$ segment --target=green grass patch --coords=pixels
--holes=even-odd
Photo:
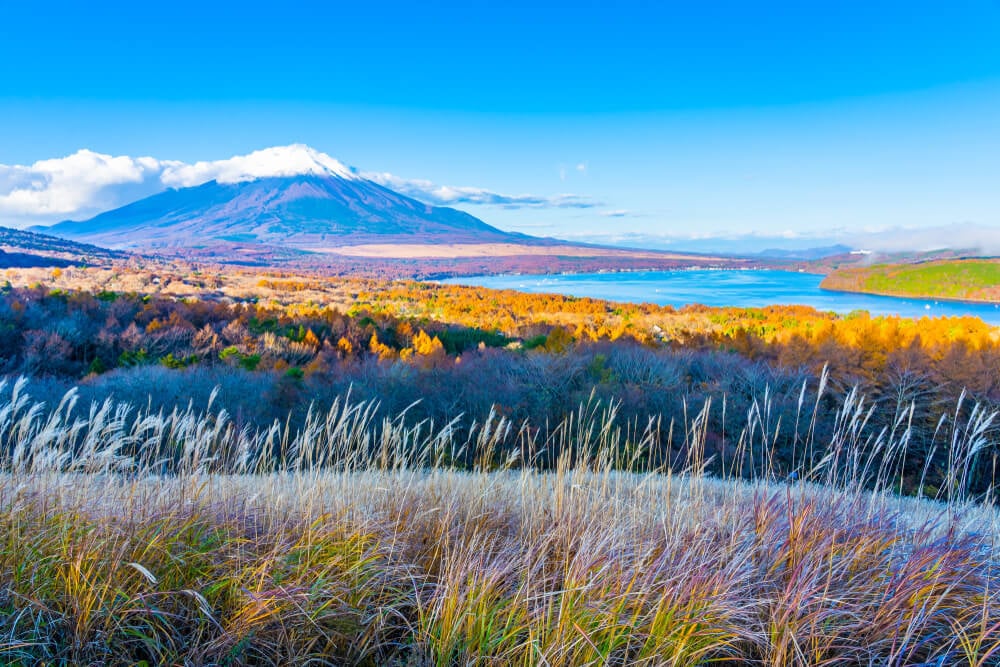
[[[925,298],[936,298],[983,301],[1000,301],[1000,261],[985,260],[950,260],[911,264],[885,264],[862,268],[854,267],[833,272],[824,281],[823,286],[833,289]]]

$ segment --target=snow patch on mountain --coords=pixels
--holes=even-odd
[[[200,161],[193,164],[175,164],[167,166],[160,179],[167,187],[189,187],[215,180],[221,183],[238,183],[264,178],[310,175],[330,176],[350,180],[357,180],[361,178],[354,170],[328,155],[303,144],[294,144],[286,146],[273,147],[255,151],[249,154],[216,161]]]

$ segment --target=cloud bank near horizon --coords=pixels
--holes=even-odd
[[[988,256],[1000,256],[1000,228],[971,222],[960,222],[919,228],[898,226],[877,230],[858,231],[845,229],[833,230],[827,233],[799,233],[788,231],[783,233],[691,234],[632,232],[562,234],[565,238],[621,246],[692,252],[754,253],[770,249],[792,249],[799,250],[844,245],[854,249],[888,253],[931,252],[945,250],[967,251]]]
[[[226,159],[188,163],[151,157],[114,156],[83,149],[65,157],[41,160],[29,165],[0,165],[0,225],[19,227],[50,224],[68,219],[82,220],[168,189],[195,186],[213,180],[232,183],[268,177],[284,177],[305,174],[327,174],[348,179],[365,178],[430,204],[447,206],[466,205],[501,207],[507,209],[590,208],[601,204],[579,195],[563,194],[551,196],[528,194],[510,195],[479,187],[439,185],[427,180],[404,178],[385,172],[361,172],[321,152],[301,144],[273,147]]]

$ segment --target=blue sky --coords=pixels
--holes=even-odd
[[[0,166],[29,165],[86,149],[102,154],[184,161],[217,160],[271,146],[302,142],[366,171],[511,194],[576,195],[585,207],[538,206],[518,208],[468,204],[463,207],[497,226],[535,233],[603,240],[617,235],[826,235],[829,231],[972,224],[1000,227],[1000,14],[998,0],[939,3],[749,3],[723,2],[433,3],[192,3],[20,3],[0,1]],[[22,208],[6,217],[18,225],[31,218]]]

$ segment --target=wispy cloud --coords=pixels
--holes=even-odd
[[[560,181],[565,182],[570,174],[571,173],[570,168],[565,164],[559,164],[558,170]],[[580,162],[571,167],[572,169],[582,175],[586,175],[589,167],[588,162]]]
[[[895,227],[873,232],[845,234],[845,238],[853,245],[857,247],[885,252],[903,252],[918,251],[925,252],[944,249],[964,250],[989,255],[1000,255],[1000,228],[967,222],[917,229],[911,228]]]
[[[329,174],[348,179],[366,178],[420,200],[435,205],[484,205],[509,209],[590,208],[602,205],[586,197],[572,194],[543,195],[525,194],[510,195],[479,187],[439,185],[426,180],[401,178],[387,173],[361,173],[324,153],[300,144],[260,150],[226,159],[189,163],[145,157],[114,156],[83,149],[64,157],[42,160],[29,165],[0,165],[0,224],[19,226],[57,222],[68,218],[83,219],[173,187],[190,187],[214,180],[231,183],[259,178],[305,174]]]
[[[406,179],[387,173],[363,172],[362,176],[379,184],[411,197],[433,204],[446,206],[467,204],[496,206],[509,209],[532,208],[568,208],[587,209],[601,206],[601,203],[585,196],[570,194],[559,194],[548,196],[528,194],[510,195],[476,187],[438,185],[428,180],[414,179]]]

